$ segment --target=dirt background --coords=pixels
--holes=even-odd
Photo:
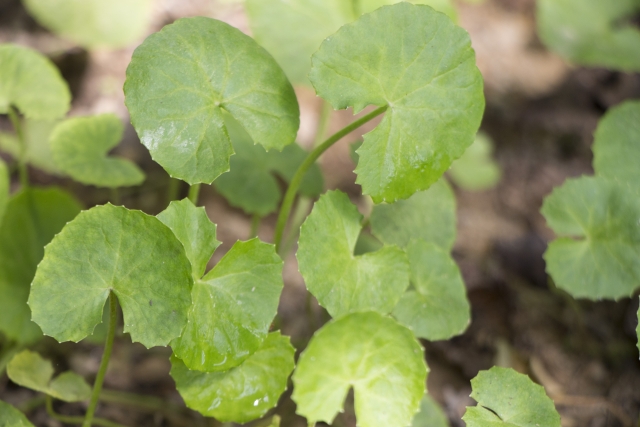
[[[637,298],[598,302],[575,300],[555,288],[546,275],[542,253],[553,236],[539,212],[544,197],[569,177],[592,173],[592,135],[598,120],[607,109],[627,99],[640,97],[640,75],[574,67],[545,50],[535,34],[535,0],[488,0],[479,5],[458,4],[460,24],[469,31],[485,81],[487,105],[482,128],[495,141],[495,157],[504,174],[495,189],[471,193],[455,187],[458,204],[458,237],[453,253],[462,270],[472,307],[472,323],[465,334],[447,341],[423,342],[430,370],[428,388],[450,418],[452,427],[465,425],[460,419],[467,405],[472,405],[470,381],[479,371],[497,365],[512,367],[540,382],[555,401],[565,427],[593,427],[636,426],[640,409],[640,366],[635,334]],[[44,31],[26,13],[17,0],[0,0],[0,42],[12,42],[30,46],[50,55],[71,85],[74,98],[71,116],[113,112],[129,123],[122,90],[125,71],[135,45],[127,49],[87,52]],[[117,341],[105,384],[107,388],[153,395],[178,404],[182,403],[169,374],[168,348],[148,350],[122,336]],[[126,206],[157,214],[166,204],[165,187],[169,178],[151,159],[130,125],[116,153],[133,159],[144,168],[149,178],[142,187],[125,191],[121,199]],[[250,34],[241,4],[208,0],[157,0],[149,33],[180,17],[202,15],[224,20]],[[312,332],[306,305],[306,291],[292,255],[285,264],[285,286],[279,310],[283,331],[298,348],[306,343]],[[147,411],[116,404],[101,404],[98,415],[131,426],[211,426],[219,424],[186,410]],[[213,263],[238,239],[247,239],[251,218],[230,206],[209,187],[203,189],[201,202],[217,226],[222,245],[215,253]],[[91,344],[59,344],[46,339],[36,347],[54,361],[58,370],[71,368],[91,380],[98,369],[102,348]],[[357,202],[360,196],[347,146],[359,135],[351,135],[330,149],[321,159],[327,188],[341,188]],[[304,147],[313,144],[321,103],[309,89],[297,88],[302,112],[299,141]],[[31,170],[32,180],[41,185],[59,184],[76,194],[88,207],[108,200],[109,193]],[[17,387],[4,376],[0,377],[0,399],[19,405],[33,397],[33,392]],[[294,415],[294,405],[285,394],[277,410],[282,417],[282,426],[303,426],[305,421]],[[60,427],[40,406],[28,415],[37,426]],[[351,112],[333,112],[329,131],[339,129],[351,120]],[[260,224],[259,236],[271,242],[275,217],[270,216]],[[57,411],[78,416],[85,411],[81,404],[56,403]],[[356,425],[347,402],[347,411],[333,423],[337,426]],[[313,304],[313,323],[326,321],[326,314]]]

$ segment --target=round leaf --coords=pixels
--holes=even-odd
[[[62,78],[58,70],[46,57],[31,49],[9,44],[0,45],[0,114],[7,114],[11,105],[18,108],[27,118],[50,120],[64,116],[69,109],[71,96],[67,84]]]
[[[67,193],[55,188],[24,190],[12,196],[8,203],[4,218],[0,226],[0,329],[9,339],[26,345],[37,341],[42,335],[39,327],[31,321],[31,312],[27,304],[31,283],[44,253],[44,248],[62,228],[78,214],[81,208],[76,200]]]
[[[267,335],[270,325],[276,314],[279,300],[283,285],[282,274],[283,262],[276,253],[273,245],[260,242],[257,238],[244,242],[236,242],[232,248],[202,280],[195,283],[192,293],[193,304],[189,310],[188,323],[180,338],[173,341],[171,345],[176,356],[183,360],[189,369],[201,371],[223,371],[239,365],[259,348]]]
[[[427,368],[423,358],[422,348],[409,330],[389,318],[373,312],[351,314],[329,323],[316,333],[299,359],[297,368],[293,375],[294,389],[292,397],[297,405],[297,413],[306,417],[309,423],[323,421],[330,424],[341,409],[349,388],[354,388],[357,425],[363,427],[403,427],[409,424],[418,410],[420,401],[425,391]]]
[[[153,216],[108,204],[84,211],[60,232],[45,249],[45,255],[37,270],[29,297],[29,304],[33,313],[33,320],[42,328],[43,332],[59,341],[78,341],[90,335],[102,318],[104,304],[111,291],[118,297],[124,316],[124,332],[129,332],[132,340],[146,346],[165,345],[180,334],[187,320],[187,311],[191,304],[190,294],[192,286],[191,267],[182,245],[169,229]]]
[[[487,371],[481,371],[471,382],[473,391],[470,396],[478,402],[478,407],[468,407],[463,419],[469,427],[560,427],[560,418],[552,401],[546,394],[543,387],[532,382],[529,377],[507,368],[494,367]]]
[[[420,410],[415,416],[411,425],[411,427],[449,427],[449,423],[444,413],[438,404],[427,394],[425,394],[420,403]]]
[[[5,402],[0,401],[0,427],[34,427],[32,423],[29,421],[23,413],[11,405]]]
[[[547,270],[554,280],[557,286],[567,291],[575,297],[584,297],[593,299],[608,298],[618,298],[630,295],[640,284],[640,198],[627,187],[603,178],[583,177],[568,180],[560,187],[556,188],[545,200],[541,211],[550,227],[561,237],[551,242],[544,256],[547,266]]]
[[[57,175],[62,175],[59,169],[54,162],[50,146],[50,134],[59,122],[59,120],[48,121],[32,120],[24,120],[22,124],[26,150],[24,154],[24,158],[29,164],[50,174]],[[7,152],[16,159],[20,158],[22,150],[22,146],[15,135],[16,134],[0,132],[0,150]]]
[[[190,371],[181,360],[173,356],[171,374],[175,381],[178,390],[188,407],[197,411],[206,416],[211,416],[223,422],[230,421],[244,423],[262,416],[270,409],[275,407],[281,394],[286,390],[288,377],[294,367],[294,350],[287,337],[281,336],[279,332],[273,332],[267,336],[261,348],[253,354],[240,365],[225,372],[206,372]]]
[[[428,7],[401,2],[392,6],[383,7],[344,26],[334,35],[325,40],[318,51],[313,55],[310,79],[319,95],[331,103],[336,110],[352,106],[356,113],[368,105],[389,106],[382,121],[372,132],[364,135],[364,143],[358,150],[359,160],[356,172],[364,193],[371,195],[376,203],[407,198],[417,191],[426,189],[437,180],[473,141],[482,117],[484,102],[482,77],[475,64],[475,55],[466,31],[452,23],[450,19]]]
[[[123,126],[119,118],[111,113],[97,116],[72,118],[61,123],[53,131],[50,138],[51,149],[56,164],[62,171],[81,183],[101,187],[117,187],[138,185],[144,181],[144,173],[133,163],[124,159],[107,156],[110,150],[120,143],[123,131]]]
[[[2,223],[2,219],[4,215],[9,199],[9,193],[10,179],[8,170],[6,165],[0,157],[0,224]]]
[[[324,194],[315,205],[312,212],[301,227],[298,253],[299,268],[309,290],[334,318],[355,311],[375,311],[385,314],[390,312],[396,304],[409,284],[409,266],[405,253],[395,246],[389,246],[358,256],[354,256],[354,251],[361,229],[362,217],[346,195],[339,191],[331,191]]]
[[[470,191],[479,191],[491,188],[496,185],[501,176],[501,170],[492,157],[493,145],[491,140],[486,134],[479,132],[476,136],[474,143],[467,149],[460,159],[453,162],[449,171],[449,175],[454,182],[463,189]]]
[[[150,36],[135,51],[128,68],[124,91],[132,122],[143,144],[150,150],[152,157],[172,175],[193,184],[202,182],[210,183],[218,176],[229,169],[229,158],[233,151],[223,119],[223,109],[231,114],[246,130],[253,139],[268,149],[275,148],[279,150],[294,141],[299,124],[299,111],[296,96],[284,73],[269,54],[249,37],[226,23],[203,17],[181,19]]]

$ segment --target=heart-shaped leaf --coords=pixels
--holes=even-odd
[[[383,7],[344,26],[334,35],[325,40],[312,58],[312,69],[309,76],[319,96],[331,103],[336,110],[352,106],[357,113],[368,105],[388,106],[383,120],[374,130],[364,136],[364,143],[358,150],[359,160],[356,172],[364,193],[371,195],[376,203],[407,198],[417,191],[426,189],[437,180],[473,141],[482,117],[484,102],[482,77],[475,64],[475,57],[468,34],[444,15],[427,6],[401,2],[394,5]]]
[[[2,223],[2,219],[4,215],[9,199],[9,191],[10,179],[8,170],[6,165],[0,157],[0,224]]]
[[[299,268],[309,290],[334,318],[351,312],[362,311],[375,311],[385,314],[390,312],[396,304],[409,284],[409,267],[405,252],[394,246],[386,246],[377,251],[354,257],[354,249],[360,233],[362,217],[346,195],[339,191],[329,191],[323,195],[315,205],[312,212],[301,227],[298,253]]]
[[[471,382],[473,391],[471,397],[478,402],[478,406],[468,407],[463,419],[469,427],[560,427],[560,418],[551,399],[546,394],[544,388],[530,380],[528,376],[519,373],[509,368],[494,367],[487,371],[481,371]]]
[[[37,268],[44,254],[44,248],[62,228],[78,214],[81,208],[76,200],[67,193],[55,188],[24,190],[13,195],[8,202],[6,211],[0,227],[0,329],[9,339],[25,345],[35,342],[43,335],[40,328],[31,321],[31,312],[27,304],[31,284]]]
[[[49,121],[31,120],[23,120],[22,124],[24,140],[24,144],[26,148],[24,155],[24,160],[33,166],[50,174],[59,175],[63,175],[54,162],[50,146],[50,134],[60,121],[58,120]],[[22,149],[22,145],[14,133],[10,133],[0,132],[0,150],[5,152],[17,159],[21,157]]]
[[[64,116],[69,109],[71,96],[67,85],[56,68],[46,57],[31,49],[11,44],[2,44],[0,48],[0,114],[7,114],[11,105],[18,108],[27,118],[34,119],[52,120]]]
[[[145,175],[135,164],[125,159],[107,156],[108,152],[119,143],[123,132],[123,126],[119,118],[111,113],[97,116],[71,118],[61,123],[55,128],[50,137],[51,150],[56,164],[62,171],[81,183],[101,187],[117,187],[138,185],[144,181]]]
[[[449,171],[449,175],[456,184],[462,188],[469,191],[479,191],[489,189],[496,185],[501,176],[501,170],[497,163],[492,159],[493,144],[490,138],[481,131],[476,136],[474,143],[469,147],[459,159],[453,162]]]
[[[244,423],[260,417],[276,405],[280,396],[287,389],[287,380],[294,367],[294,349],[289,342],[289,338],[281,336],[279,332],[273,332],[267,336],[262,346],[239,366],[223,372],[206,372],[190,371],[181,360],[173,355],[171,374],[175,381],[178,390],[188,407],[197,411],[206,416],[210,416],[224,422],[230,421]]]
[[[23,413],[11,405],[5,402],[0,401],[0,427],[34,427],[33,425],[26,417]]]
[[[181,336],[172,342],[173,352],[191,369],[201,371],[223,371],[239,365],[258,349],[268,334],[269,327],[276,314],[280,295],[283,287],[282,272],[283,262],[276,253],[273,245],[260,242],[257,238],[244,242],[236,242],[232,248],[204,278],[195,283],[192,293],[193,304],[189,310],[188,323]]]
[[[153,216],[108,204],[82,212],[59,233],[45,249],[45,255],[36,272],[29,299],[34,321],[42,328],[43,332],[59,341],[78,341],[90,335],[102,318],[104,304],[112,291],[118,297],[124,316],[124,332],[129,332],[132,340],[148,347],[167,344],[181,333],[187,321],[187,312],[191,304],[191,290],[193,283],[190,264],[182,245],[169,228]]]
[[[410,424],[424,394],[427,369],[423,357],[422,348],[410,331],[390,318],[371,312],[350,314],[327,324],[317,332],[299,358],[297,369],[293,375],[294,389],[292,397],[297,405],[297,413],[306,417],[309,423],[323,421],[330,424],[341,409],[349,389],[354,388],[357,425],[364,427],[403,427]]]
[[[233,151],[223,120],[223,110],[231,114],[246,130],[253,139],[268,149],[275,148],[280,150],[294,141],[299,124],[299,109],[294,91],[283,72],[272,57],[251,38],[225,23],[205,17],[183,18],[147,38],[135,51],[127,70],[127,79],[124,86],[126,102],[134,126],[143,144],[150,150],[152,157],[172,175],[193,184],[202,182],[210,183],[218,176],[229,169],[229,158]]]
[[[411,427],[449,427],[449,423],[443,411],[438,404],[427,394],[425,394],[420,403],[420,407],[419,411],[415,416],[411,425]]]

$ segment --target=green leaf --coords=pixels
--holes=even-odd
[[[194,280],[199,280],[204,274],[207,264],[215,250],[221,243],[216,238],[216,224],[212,223],[203,207],[196,207],[188,198],[181,201],[172,201],[168,207],[164,211],[157,215],[157,218],[170,228],[178,239],[183,244],[187,256],[192,266],[192,273]]]
[[[124,86],[126,102],[134,126],[143,144],[150,150],[152,157],[172,175],[193,184],[202,182],[210,183],[218,176],[229,169],[229,158],[233,151],[223,119],[223,110],[231,114],[246,130],[253,139],[268,149],[275,148],[280,150],[294,141],[299,124],[299,111],[296,96],[284,73],[270,55],[249,37],[225,23],[205,17],[180,19],[147,38],[135,51],[127,70],[127,79]]]
[[[363,13],[370,12],[382,6],[398,2],[398,0],[361,0],[357,1],[333,0],[247,0],[245,8],[249,17],[252,32],[257,41],[269,51],[283,68],[293,83],[309,84],[307,76],[310,70],[311,56],[318,48],[323,40],[335,32],[343,25],[353,21]],[[450,0],[420,0],[412,3],[427,4],[455,19],[456,13]]]
[[[429,190],[417,193],[406,200],[401,200],[391,204],[382,204],[374,206],[370,219],[373,234],[383,242],[387,244],[395,244],[401,247],[406,247],[412,238],[421,240],[435,244],[443,249],[450,250],[454,243],[456,235],[456,206],[455,197],[450,187],[445,180],[441,179],[432,186]]]
[[[34,427],[32,423],[29,421],[23,413],[11,405],[5,402],[0,401],[0,427]]]
[[[189,369],[212,372],[226,370],[239,365],[259,348],[267,335],[270,325],[276,314],[279,300],[283,285],[282,274],[283,262],[276,253],[273,245],[260,242],[257,238],[245,242],[237,241],[231,249],[203,279],[195,283],[192,293],[193,304],[189,310],[188,323],[181,336],[170,344],[176,356],[183,360]]]
[[[320,421],[331,423],[341,409],[349,388],[354,388],[357,425],[363,427],[403,427],[409,424],[418,410],[420,401],[425,391],[427,368],[423,358],[422,348],[409,330],[389,318],[373,312],[350,314],[327,324],[315,334],[299,359],[297,368],[293,375],[294,389],[292,397],[297,405],[297,413],[306,417],[309,423]]]
[[[2,219],[4,215],[9,200],[10,180],[9,172],[6,165],[0,157],[0,224],[2,223]]]
[[[593,149],[594,155],[594,168],[597,175],[615,180],[630,186],[640,194],[640,170],[638,166],[640,162],[640,101],[628,101],[613,108],[601,119],[595,132]]]
[[[56,164],[62,171],[83,184],[114,188],[138,185],[144,181],[145,175],[135,164],[125,159],[106,156],[120,141],[124,128],[119,118],[111,113],[97,116],[81,117],[69,119],[58,125],[53,131],[50,137],[51,150]]]
[[[22,124],[26,148],[25,157],[26,161],[33,166],[50,174],[59,175],[63,175],[55,164],[50,146],[50,134],[60,121],[58,120],[49,121],[31,120],[23,120]],[[0,132],[0,150],[8,153],[16,159],[20,158],[22,148],[20,143],[17,138],[13,133],[8,133]]]
[[[449,423],[445,415],[439,405],[427,394],[425,394],[420,403],[420,410],[415,416],[411,425],[411,427],[449,427]]]
[[[383,7],[344,26],[334,35],[325,40],[312,58],[311,80],[319,96],[331,103],[336,110],[352,106],[357,113],[368,105],[389,106],[382,121],[372,132],[364,135],[364,143],[358,150],[359,160],[356,172],[364,193],[371,195],[376,203],[407,198],[417,191],[428,189],[473,142],[482,117],[484,102],[482,77],[475,64],[475,55],[466,31],[452,23],[450,19],[428,7],[401,2],[395,5]]]
[[[121,305],[124,317],[124,332],[130,333],[132,341],[141,343],[147,347],[167,344],[180,334],[187,321],[187,311],[191,304],[190,294],[193,282],[190,265],[182,245],[169,229],[153,216],[108,204],[82,212],[59,233],[45,249],[45,255],[36,272],[29,297],[33,320],[42,328],[43,332],[59,341],[78,341],[90,335],[102,318],[104,304],[111,292],[115,293]]]
[[[590,66],[603,67],[627,71],[640,71],[640,30],[632,24],[632,19],[640,10],[640,0],[619,0],[612,2],[597,0],[539,0],[537,4],[537,21],[538,33],[546,46],[575,63]]]
[[[362,311],[375,311],[385,314],[392,310],[409,284],[409,266],[405,253],[395,246],[387,246],[377,251],[354,257],[354,251],[361,229],[362,217],[346,195],[339,191],[330,191],[321,196],[301,228],[297,256],[301,273],[309,290],[334,318],[351,312]]]
[[[476,136],[474,143],[467,149],[460,159],[453,162],[449,171],[450,177],[457,185],[466,190],[471,191],[479,191],[491,188],[497,184],[501,176],[501,169],[492,158],[493,144],[490,138],[481,131]]]
[[[0,226],[0,329],[9,339],[25,345],[31,344],[39,339],[42,334],[39,327],[31,321],[31,312],[27,304],[31,284],[37,268],[44,254],[44,246],[70,221],[79,213],[81,208],[76,200],[70,195],[56,188],[23,190],[13,195],[9,200],[3,221]]]
[[[417,337],[433,340],[443,340],[462,333],[470,323],[470,306],[466,296],[466,289],[458,267],[449,253],[433,244],[418,240],[413,240],[406,249],[411,267],[411,279],[414,289],[406,292],[392,312],[395,318],[414,332]]]
[[[544,256],[547,266],[547,270],[557,285],[575,297],[584,297],[593,299],[608,298],[615,299],[630,295],[640,284],[640,198],[628,188],[613,181],[595,177],[582,177],[568,180],[560,187],[556,188],[545,200],[541,211],[550,226],[560,237],[549,244]]]
[[[45,57],[39,53],[31,49],[11,44],[1,44],[0,49],[0,114],[7,114],[11,105],[16,106],[28,119],[36,119],[51,120],[64,116],[69,109],[71,96],[67,85],[57,68]]]
[[[230,421],[244,423],[262,416],[270,409],[275,407],[281,394],[286,390],[288,377],[294,367],[294,349],[289,342],[289,338],[281,336],[279,332],[273,332],[267,336],[262,346],[239,366],[223,372],[206,372],[190,371],[179,358],[172,356],[171,376],[175,379],[177,389],[188,407],[197,411],[206,416],[210,416],[224,422]]]
[[[494,367],[487,371],[481,371],[471,382],[473,391],[470,396],[478,402],[478,406],[468,407],[463,419],[469,427],[537,427],[541,426],[550,427],[560,427],[560,418],[551,399],[547,396],[543,387],[532,382],[527,376],[508,368]]]
[[[45,393],[57,399],[69,402],[75,402],[89,399],[91,392],[91,388],[81,376],[69,371],[61,374],[52,380],[54,369],[51,362],[42,358],[38,353],[24,350],[13,357],[7,366],[7,376],[16,384],[41,392]]]
[[[152,4],[150,0],[111,0],[107,1],[99,0],[26,0],[25,4],[30,14],[41,24],[60,36],[67,38],[87,48],[110,47],[115,48],[124,47],[138,40],[146,31],[150,21]]]

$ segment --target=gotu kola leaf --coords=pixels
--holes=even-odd
[[[5,402],[0,401],[0,427],[34,427],[32,423],[29,421],[23,413],[11,405]]]
[[[487,371],[481,371],[471,382],[473,391],[471,397],[478,402],[478,406],[468,407],[463,419],[469,427],[560,427],[560,417],[555,409],[553,402],[545,393],[543,387],[532,382],[526,375],[520,374],[509,368],[494,367]]]
[[[119,118],[111,113],[96,116],[71,118],[59,124],[53,131],[50,137],[51,150],[56,164],[60,170],[83,184],[114,188],[124,186],[131,186],[140,184],[144,179],[144,173],[133,163],[124,159],[112,157],[107,157],[108,152],[119,143],[123,132],[123,126]]]
[[[112,291],[118,297],[124,316],[124,331],[130,333],[132,340],[147,346],[166,345],[180,334],[187,320],[187,311],[191,304],[190,294],[193,283],[190,265],[182,245],[170,230],[155,217],[108,204],[82,212],[59,233],[45,249],[45,255],[36,272],[29,299],[34,321],[42,328],[43,332],[59,341],[78,341],[90,335],[102,318],[104,304]]]
[[[452,23],[450,19],[429,7],[401,2],[395,5],[383,7],[344,26],[334,35],[325,40],[313,56],[310,79],[318,94],[339,110],[352,106],[357,113],[368,105],[387,107],[383,121],[371,132],[365,135],[363,144],[358,150],[357,181],[376,203],[407,198],[417,191],[426,189],[437,180],[473,141],[482,117],[484,102],[482,77],[475,64],[475,55],[466,31]]]
[[[64,116],[69,109],[71,96],[68,88],[57,69],[46,57],[31,49],[9,44],[2,44],[0,48],[0,114],[8,114],[10,106],[16,106],[28,119],[36,119],[51,120]]]
[[[17,159],[24,155],[24,158],[29,164],[50,174],[58,175],[62,175],[54,161],[50,146],[50,134],[60,121],[58,120],[23,120],[22,127],[24,138],[25,151],[22,155],[22,145],[14,133],[0,132],[0,151],[6,152]]]
[[[275,407],[281,394],[286,390],[288,377],[294,367],[294,350],[287,337],[281,336],[279,332],[273,332],[268,335],[262,346],[239,366],[223,372],[201,372],[188,370],[182,361],[176,357],[172,357],[171,375],[174,379],[178,390],[187,406],[206,416],[211,416],[223,422],[231,421],[242,423],[261,417],[270,409]]]
[[[350,388],[354,389],[357,424],[363,427],[403,427],[410,424],[424,394],[427,369],[423,357],[422,348],[409,330],[389,318],[373,312],[350,314],[327,324],[315,334],[299,359],[297,368],[293,375],[294,390],[292,397],[297,405],[297,412],[311,423],[319,421],[331,423],[341,408]]]
[[[135,51],[128,67],[124,90],[132,122],[143,144],[150,150],[152,157],[166,169],[169,174],[193,184],[202,182],[209,183],[229,168],[229,158],[233,151],[223,119],[223,110],[231,114],[253,138],[267,149],[281,149],[294,141],[299,124],[299,109],[294,91],[283,72],[272,57],[251,38],[225,23],[205,17],[180,19],[147,38]]]
[[[415,416],[411,425],[411,427],[450,427],[447,418],[437,402],[436,402],[427,394],[425,394],[420,403],[420,407],[419,411]]]
[[[491,139],[484,132],[479,132],[476,136],[474,143],[466,150],[462,157],[453,162],[449,171],[449,175],[454,182],[463,189],[470,191],[479,191],[488,189],[496,185],[501,176],[501,170],[497,163],[492,159],[493,144]]]
[[[31,344],[41,337],[42,333],[36,324],[31,321],[31,313],[27,303],[31,284],[38,265],[44,256],[44,246],[70,221],[80,212],[81,207],[72,196],[56,188],[23,190],[13,195],[8,202],[6,211],[0,227],[0,329],[9,339],[25,345]]]
[[[309,290],[326,310],[334,317],[357,311],[375,311],[385,314],[392,310],[409,284],[409,267],[405,253],[395,246],[386,246],[377,251],[354,257],[354,249],[362,228],[361,223],[362,217],[346,195],[339,191],[329,191],[321,197],[301,227],[298,253],[299,268]]]

